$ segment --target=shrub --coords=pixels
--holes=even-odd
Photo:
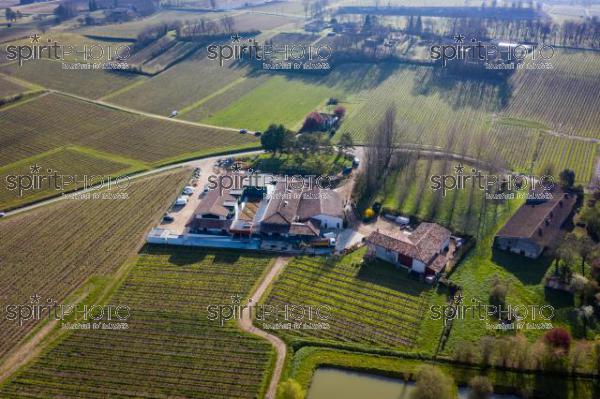
[[[559,327],[548,330],[544,336],[545,343],[555,349],[561,349],[568,353],[571,342],[571,335],[566,329]]]
[[[472,389],[468,396],[468,399],[490,399],[493,392],[493,387],[489,379],[484,376],[476,376],[469,381],[469,387]]]
[[[324,122],[324,119],[318,112],[314,111],[309,114],[306,118],[303,125],[302,130],[311,131],[322,129],[321,128]]]
[[[290,378],[280,384],[278,390],[278,397],[285,399],[302,399],[305,397],[305,393],[302,389],[299,383],[293,379]]]
[[[416,385],[412,395],[412,399],[450,399],[454,397],[454,382],[451,377],[445,374],[437,367],[427,365],[421,367],[418,371],[416,381]]]
[[[339,119],[343,118],[346,112],[346,109],[343,107],[341,106],[337,106],[334,111],[334,115],[338,117]]]

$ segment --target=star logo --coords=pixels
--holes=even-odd
[[[458,43],[463,43],[465,38],[465,36],[458,34],[460,35],[454,35],[453,37],[455,42]]]
[[[460,292],[456,295],[455,296],[455,300],[457,304],[463,303],[462,302],[464,298]]]
[[[239,305],[241,302],[242,297],[239,294],[235,294],[230,296],[231,300],[234,305]]]
[[[232,171],[235,173],[239,173],[242,169],[242,164],[239,162],[235,162],[232,166]]]
[[[239,43],[241,38],[241,36],[237,33],[233,35],[232,34],[231,39],[232,43]]]
[[[464,167],[463,165],[459,163],[456,167],[455,165],[455,170],[457,174],[462,174],[464,171]]]
[[[30,35],[31,43],[39,43],[40,36],[36,34],[32,34],[34,35]]]
[[[39,294],[35,294],[30,297],[31,303],[32,303],[36,304],[40,302],[41,296],[37,295]]]
[[[35,164],[30,166],[30,171],[32,174],[36,174],[40,173],[41,169],[41,168],[37,163]]]

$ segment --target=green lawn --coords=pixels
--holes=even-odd
[[[465,233],[475,236],[480,236],[493,227],[510,204],[486,200],[483,192],[476,187],[470,186],[464,189],[450,190],[444,195],[442,190],[434,190],[430,177],[434,175],[455,175],[458,162],[454,161],[446,162],[429,158],[423,158],[416,161],[413,157],[404,168],[391,174],[382,185],[382,189],[376,198],[382,203],[383,207],[397,212],[401,214],[415,216],[424,220],[434,221],[446,226],[458,233]],[[470,173],[470,166],[465,165],[465,174]]]

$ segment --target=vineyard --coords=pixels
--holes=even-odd
[[[32,169],[36,166],[41,168],[37,175],[44,176],[53,175],[55,171],[58,175],[66,176],[64,181],[69,181],[69,176],[76,176],[74,181],[64,187],[67,192],[79,188],[84,184],[83,180],[87,177],[97,176],[87,184],[101,183],[101,175],[108,176],[131,171],[129,164],[120,163],[113,160],[100,158],[73,148],[59,148],[58,150],[43,154],[39,157],[30,158],[0,169],[0,180],[6,185],[8,176],[33,176]],[[41,190],[28,190],[21,193],[16,190],[9,190],[6,186],[0,191],[0,209],[6,210],[21,204],[51,196],[57,195],[65,190],[57,189],[54,185],[45,181]]]
[[[257,398],[264,389],[266,371],[270,365],[272,350],[269,343],[239,331],[232,320],[221,327],[218,321],[207,320],[207,305],[230,305],[232,295],[247,295],[271,260],[263,255],[217,252],[189,249],[159,249],[151,247],[141,253],[131,273],[109,302],[130,306],[129,328],[125,330],[77,330],[21,373],[9,384],[0,389],[0,397],[27,396],[81,397],[90,398],[126,397],[219,398]]]
[[[508,106],[505,112],[509,115],[545,123],[553,130],[568,134],[591,137],[600,138],[600,111],[598,107],[600,100],[600,82],[597,75],[600,68],[600,56],[594,52],[555,50],[555,54],[550,61],[554,69],[546,70],[522,70],[515,73],[511,79],[512,95]]]
[[[453,131],[468,135],[468,140],[474,143],[476,137],[487,132],[488,126],[489,112],[497,109],[498,103],[497,93],[498,89],[491,84],[480,82],[462,81],[455,78],[437,76],[427,68],[401,67],[394,68],[388,67],[387,74],[379,85],[359,96],[359,102],[342,125],[340,132],[350,132],[357,142],[365,142],[369,133],[379,121],[390,104],[394,103],[397,113],[397,122],[403,133],[403,141],[431,145],[446,145],[445,138]]]
[[[189,171],[167,173],[133,182],[127,190],[128,199],[65,200],[0,221],[0,252],[3,266],[0,270],[0,301],[4,304],[28,304],[30,296],[37,294],[46,299],[51,298],[59,302],[93,275],[105,275],[114,272],[137,251],[145,234],[165,210],[189,175]],[[0,318],[0,358],[4,355],[35,326],[34,320],[29,320],[21,327],[4,318]]]
[[[25,91],[27,89],[5,78],[0,78],[0,98],[12,96],[20,93]]]
[[[183,119],[193,121],[200,121],[208,118],[214,114],[227,107],[234,102],[247,93],[253,90],[266,82],[270,77],[267,75],[259,75],[255,77],[246,76],[237,81],[231,83],[229,87],[222,93],[217,92],[210,96],[206,97],[190,107],[186,112],[182,112],[178,115]]]
[[[576,181],[586,185],[591,179],[593,174],[594,162],[597,152],[597,144],[588,142],[559,137],[545,135],[543,139],[540,150],[540,156],[537,160],[536,167],[533,171],[537,174],[542,174],[549,166],[556,177],[563,170],[567,168],[574,170],[576,175]]]
[[[223,151],[256,146],[258,140],[248,135],[163,120],[116,110],[56,94],[48,94],[0,112],[3,122],[0,130],[0,167],[59,147],[72,144],[90,148],[123,158],[128,158],[128,163],[139,161],[155,164],[184,157],[198,156]]]
[[[359,264],[363,251],[359,251],[338,261],[333,261],[320,258],[297,258],[289,264],[274,285],[265,303],[268,305],[281,306],[288,304],[307,306],[328,306],[330,315],[326,321],[330,325],[330,329],[308,329],[274,330],[289,338],[314,338],[323,340],[398,348],[414,347],[421,332],[421,323],[428,304],[436,294],[427,285],[407,276],[406,272],[398,270],[392,265],[380,262]],[[436,342],[441,330],[433,328],[423,333]],[[256,321],[259,328],[262,322]],[[317,320],[312,323],[323,321]]]
[[[201,49],[191,56],[140,85],[118,94],[109,98],[111,102],[133,108],[162,115],[169,115],[172,110],[180,110],[204,98],[221,89],[228,84],[246,75],[248,71],[246,67],[234,66],[230,63],[220,67],[218,60],[209,60],[206,56],[206,49]]]
[[[36,60],[29,62],[25,62],[20,68],[17,64],[13,64],[0,68],[0,72],[51,89],[65,92],[95,99],[103,96],[111,92],[134,83],[139,79],[145,79],[138,75],[114,71],[106,71],[97,69],[83,70],[67,70],[63,69],[63,63],[59,62],[43,60]]]

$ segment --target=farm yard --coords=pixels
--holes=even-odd
[[[0,221],[0,255],[3,266],[0,270],[0,280],[4,281],[0,289],[0,301],[4,304],[28,304],[30,296],[37,294],[46,299],[51,298],[59,303],[93,276],[105,276],[114,272],[137,252],[146,233],[176,196],[179,189],[189,175],[189,171],[181,170],[142,179],[132,183],[127,189],[128,198],[119,200],[65,200]],[[33,319],[26,321],[21,328],[5,317],[0,322],[0,358],[12,348],[36,325]]]
[[[235,295],[246,296],[270,262],[270,258],[257,254],[215,252],[201,250],[146,247],[141,253],[131,272],[109,302],[130,306],[129,328],[125,330],[80,330],[74,332],[17,376],[13,381],[0,388],[0,397],[50,395],[55,396],[97,398],[129,396],[141,397],[232,398],[257,398],[264,391],[265,379],[272,355],[271,345],[263,340],[240,332],[232,320],[221,327],[218,321],[207,320],[207,305],[231,305],[231,297]]]
[[[296,329],[271,331],[282,336],[287,340],[300,339],[312,339],[350,343],[367,346],[374,346],[401,349],[410,349],[418,346],[422,349],[434,349],[441,332],[442,324],[423,320],[424,313],[429,304],[443,302],[444,295],[436,293],[427,285],[388,264],[380,262],[360,264],[364,251],[360,250],[337,261],[322,258],[300,257],[293,260],[274,284],[265,302],[266,305],[279,306],[286,304],[321,306],[329,306],[329,317],[325,322],[330,325],[330,329]],[[260,328],[261,322],[255,321]],[[426,323],[428,328],[421,328]],[[323,321],[317,319],[314,323]]]

